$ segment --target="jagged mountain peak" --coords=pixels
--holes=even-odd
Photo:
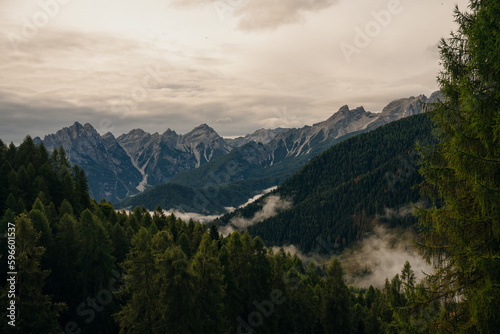
[[[259,168],[273,168],[279,164],[278,170],[292,164],[291,159],[299,158],[302,162],[327,148],[347,135],[371,130],[395,120],[422,112],[422,101],[426,102],[426,97],[422,95],[393,101],[380,113],[370,113],[361,106],[351,110],[347,104],[343,106],[327,120],[316,124],[295,129],[286,128],[268,129],[261,128],[250,134],[236,138],[223,138],[205,122],[182,136],[169,128],[161,134],[151,134],[141,129],[137,128],[116,138],[110,133],[101,136],[91,124],[77,122],[60,130],[55,134],[45,136],[44,144],[49,149],[63,145],[72,163],[77,163],[85,168],[88,173],[93,194],[97,198],[117,199],[144,190],[146,186],[152,186],[167,182],[180,172],[194,169],[225,155],[230,151],[240,147],[246,161]],[[433,97],[438,98],[436,92]]]
[[[213,129],[205,123],[204,123],[202,124],[201,124],[197,127],[194,129],[202,128],[209,129]]]
[[[188,140],[193,141],[191,140],[200,141],[198,140],[205,141],[210,141],[215,139],[219,139],[223,140],[215,130],[206,124],[201,124],[195,128],[191,131],[185,134],[180,136],[183,142],[184,141]]]
[[[130,131],[126,134],[123,134],[117,138],[119,138],[125,136],[133,137],[149,135],[151,134],[139,128],[137,128]]]
[[[369,117],[370,118],[375,115],[370,112],[366,111],[363,106],[358,107],[354,109],[349,109],[348,105],[344,105],[335,113],[329,118],[327,120],[313,125],[313,127],[326,127],[324,126],[330,127],[339,122],[343,120],[349,120],[355,118]]]
[[[227,144],[234,148],[242,146],[249,142],[253,141],[265,144],[269,143],[271,140],[281,133],[287,131],[288,129],[279,127],[274,129],[268,129],[262,128],[250,134],[246,134],[246,135],[242,137],[232,138],[224,138]]]
[[[109,132],[102,136],[98,133],[94,127],[89,123],[82,124],[76,121],[73,125],[64,128],[53,134],[46,135],[43,142],[49,151],[59,147],[63,146],[70,161],[79,165],[84,169],[89,180],[89,185],[92,196],[97,199],[106,198],[109,200],[115,201],[131,195],[137,192],[134,185],[140,182],[140,173],[135,169],[126,153],[118,143],[113,134]]]
[[[191,131],[186,134],[187,135],[192,134],[190,133],[201,132],[208,132],[212,133],[213,132],[215,133],[216,131],[205,123],[202,124],[196,127]]]
[[[88,132],[97,132],[93,126],[89,123],[88,122],[82,125],[80,122],[76,121],[76,122],[71,125],[71,126],[63,128],[63,130],[66,129],[70,129],[68,130],[73,131],[82,132],[82,130],[84,130]]]
[[[162,136],[177,136],[177,133],[169,128],[167,130],[163,132]]]
[[[64,141],[68,144],[69,142],[74,141],[78,139],[85,138],[92,139],[93,142],[98,141],[102,138],[100,136],[93,126],[88,123],[83,124],[76,122],[69,127],[65,127],[61,129],[54,134],[50,134],[45,136],[43,140],[44,144],[48,147],[50,147],[52,142]]]
[[[355,109],[348,109],[350,108],[346,105],[342,107],[341,107],[337,113],[336,114],[351,114],[362,113],[366,113],[366,111],[363,106],[356,107]],[[333,115],[335,116],[335,114]]]
[[[421,112],[424,105],[427,101],[427,97],[424,95],[420,95],[416,97],[412,96],[408,98],[397,99],[389,103],[382,111],[381,116],[401,115],[404,117],[413,115]]]
[[[108,132],[101,137],[105,140],[116,140],[115,136],[110,132]]]
[[[346,105],[342,106],[341,108],[339,108],[338,112],[341,113],[349,112],[350,109],[349,109],[348,105]]]
[[[351,110],[348,106],[349,105],[344,105],[335,113],[329,118],[325,121],[312,125],[315,126],[323,124],[330,124],[333,120],[333,122],[337,122],[340,119],[347,118],[353,116],[365,114],[370,114],[372,113],[366,111],[363,106],[361,106]]]
[[[430,96],[427,101],[429,103],[435,103],[439,100],[441,100],[443,99],[443,95],[440,90],[433,92]]]

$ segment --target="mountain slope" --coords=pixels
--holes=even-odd
[[[42,141],[39,137],[33,140],[37,143],[42,142],[50,150],[63,146],[71,163],[80,165],[86,173],[89,184],[91,196],[99,200],[105,198],[112,202],[117,202],[129,196],[135,195],[142,191],[149,185],[157,185],[165,182],[174,175],[182,171],[196,168],[217,157],[223,156],[229,152],[230,148],[216,132],[205,124],[201,125],[185,135],[179,135],[169,129],[161,135],[157,133],[151,134],[139,129],[134,130],[117,138],[110,133],[101,136],[89,123],[82,125],[76,121],[72,126],[63,128],[54,134],[46,135]]]
[[[232,151],[230,156],[215,160],[199,168],[175,175],[169,182],[191,187],[204,187],[212,183],[225,184],[229,182],[254,179],[261,180],[265,187],[275,186],[296,172],[313,157],[341,141],[358,134],[370,131],[401,118],[421,113],[426,103],[431,100],[422,95],[398,100],[392,102],[379,114],[368,112],[362,107],[350,110],[348,106],[344,106],[327,120],[316,124],[298,129],[288,129],[277,134],[266,144],[250,142]],[[233,173],[227,173],[230,169]]]
[[[230,146],[234,148],[240,147],[253,141],[259,143],[266,144],[270,142],[275,136],[287,130],[288,129],[282,128],[277,128],[275,129],[260,129],[251,134],[248,134],[243,137],[239,137],[232,139],[228,138],[224,138],[225,142]]]
[[[338,249],[361,236],[363,232],[369,230],[374,219],[387,220],[393,224],[413,224],[413,217],[404,215],[408,212],[396,210],[419,200],[418,191],[412,188],[422,180],[417,172],[415,146],[416,141],[425,141],[431,138],[431,122],[426,114],[403,119],[381,127],[374,131],[351,138],[338,144],[315,158],[300,171],[271,193],[246,207],[227,214],[216,222],[221,226],[228,225],[234,217],[250,219],[262,208],[269,196],[278,195],[283,199],[289,199],[294,204],[291,208],[248,228],[251,234],[258,235],[269,245],[294,244],[304,251],[325,251],[324,243]]]
[[[215,158],[226,154],[230,151],[230,147],[226,144],[223,138],[218,135],[215,131],[206,124],[202,124],[185,135],[178,135],[176,132],[169,129],[162,134],[156,133],[152,135],[139,129],[133,130],[127,134],[122,135],[116,139],[128,153],[132,160],[145,178],[147,175],[147,184],[152,185],[156,185],[167,182],[171,177],[180,172],[196,168],[210,161]]]
[[[246,202],[247,199],[260,193],[265,189],[277,186],[295,173],[313,157],[340,142],[361,133],[370,131],[398,119],[421,113],[425,104],[435,99],[435,93],[428,99],[423,95],[393,101],[379,114],[368,112],[362,107],[350,110],[346,105],[325,121],[298,129],[281,129],[277,132],[272,133],[260,131],[247,137],[264,138],[267,143],[251,141],[234,149],[228,154],[213,160],[198,168],[179,173],[170,179],[168,183],[196,189],[203,194],[207,192],[211,196],[199,195],[207,205],[201,205],[196,201],[197,205],[192,206],[193,200],[188,203],[184,203],[184,207],[190,207],[194,212],[210,214],[221,214],[225,211],[209,211],[206,207],[237,207]],[[158,204],[167,209],[172,202],[163,196],[168,196],[169,185],[162,185],[154,189],[118,204],[117,207],[131,207],[144,205],[151,210]]]
[[[118,200],[137,193],[136,185],[141,181],[141,174],[133,165],[131,160],[127,154],[115,139],[113,135],[109,133],[101,137],[93,127],[89,124],[82,125],[76,121],[72,126],[63,128],[56,133],[45,136],[43,142],[46,147],[50,151],[61,146],[64,148],[71,163],[80,165],[87,175],[91,196],[97,199],[105,198],[112,201]],[[35,140],[39,142],[39,138]]]
[[[50,149],[64,147],[71,162],[81,165],[87,174],[91,195],[98,200],[104,198],[115,203],[143,191],[149,187],[168,182],[209,192],[211,196],[203,196],[205,204],[208,200],[216,202],[198,208],[196,212],[205,212],[207,207],[220,208],[210,213],[222,213],[225,206],[237,207],[251,197],[267,188],[277,185],[296,172],[313,157],[335,144],[359,133],[369,131],[394,120],[421,112],[423,104],[429,101],[424,95],[393,101],[379,114],[367,112],[361,107],[351,110],[346,105],[325,121],[298,129],[262,129],[243,137],[225,140],[206,124],[201,125],[184,135],[180,135],[169,129],[162,134],[150,134],[140,129],[133,130],[116,138],[110,133],[102,136],[89,124],[82,125],[77,123],[54,134],[45,136],[43,142]],[[148,200],[140,196],[127,202],[155,207],[153,193],[148,193]],[[216,188],[217,196],[213,195],[211,188]],[[166,186],[162,186],[161,194],[165,193]],[[164,204],[175,203],[167,200]],[[184,207],[189,203],[179,203]],[[159,196],[156,201],[163,200]],[[35,138],[37,143],[42,140]]]

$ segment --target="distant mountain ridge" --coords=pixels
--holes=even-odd
[[[226,143],[233,148],[240,147],[253,141],[264,144],[268,143],[275,137],[279,134],[287,130],[286,128],[266,129],[263,128],[258,130],[251,134],[248,134],[243,137],[239,137],[231,139],[229,138],[225,138]]]
[[[152,135],[140,129],[136,129],[117,138],[118,143],[122,146],[132,160],[134,164],[143,176],[145,183],[155,185],[167,182],[171,177],[180,172],[196,168],[209,161],[217,157],[227,154],[232,149],[212,128],[204,123],[185,135],[178,135],[176,132],[169,129],[162,134],[156,133]]]
[[[223,176],[225,185],[231,182],[244,182],[256,179],[256,184],[250,186],[246,183],[245,188],[248,193],[242,193],[235,197],[235,204],[245,196],[278,184],[291,175],[314,156],[341,140],[360,132],[372,130],[380,126],[401,118],[420,113],[424,104],[435,98],[436,92],[428,99],[423,95],[393,101],[379,114],[365,111],[363,107],[350,110],[346,105],[325,121],[297,129],[261,129],[247,136],[230,139],[223,138],[206,123],[181,136],[168,128],[163,134],[156,133],[150,134],[138,128],[116,137],[110,133],[101,136],[89,123],[82,125],[77,122],[41,139],[35,138],[36,143],[42,141],[49,150],[63,146],[71,162],[79,164],[87,173],[91,195],[97,199],[105,198],[112,202],[118,202],[127,197],[134,196],[150,187],[172,182],[187,187],[201,188],[214,181],[207,179],[215,175]],[[238,172],[227,177],[228,163],[236,163]]]
[[[76,121],[72,126],[63,128],[56,133],[45,136],[43,142],[49,151],[62,146],[66,151],[70,161],[79,165],[85,170],[89,181],[90,192],[93,197],[97,199],[105,198],[110,201],[115,202],[137,194],[149,185],[157,185],[165,182],[174,175],[182,171],[196,168],[214,158],[228,153],[231,149],[219,135],[206,124],[201,125],[184,135],[179,135],[170,129],[161,134],[150,134],[140,129],[133,130],[116,138],[110,132],[102,136],[89,124],[82,125]],[[37,137],[34,142],[43,141]]]
[[[237,207],[264,190],[280,184],[299,170],[316,155],[344,140],[361,133],[370,131],[399,119],[422,113],[426,103],[432,103],[439,97],[439,93],[433,93],[429,99],[423,95],[393,101],[379,114],[368,112],[362,107],[350,110],[348,106],[344,106],[336,113],[325,121],[298,129],[281,129],[266,143],[251,141],[234,149],[226,155],[194,169],[180,173],[172,177],[167,184],[160,185],[141,194],[117,204],[118,207],[132,207],[144,205],[151,210],[160,205],[166,209],[175,208],[205,214],[222,214],[227,207]],[[175,197],[189,198],[185,193],[193,193],[195,188],[198,194],[195,199],[179,202]],[[183,187],[182,191],[174,185]],[[210,189],[217,187],[215,191]]]
[[[115,199],[123,198],[140,192],[135,188],[140,182],[142,178],[141,174],[134,166],[129,156],[111,133],[108,133],[102,136],[89,124],[82,125],[76,121],[72,126],[63,128],[56,133],[44,136],[43,142],[49,151],[62,146],[65,150],[70,161],[81,166],[85,171],[89,183],[90,193],[93,197],[98,199],[102,198]],[[40,138],[34,138],[35,142],[41,142]]]
[[[221,231],[232,231],[243,225],[252,235],[259,235],[268,246],[294,245],[304,252],[316,251],[326,253],[342,248],[351,242],[360,239],[363,234],[371,229],[374,223],[385,223],[393,227],[398,226],[411,227],[415,222],[415,217],[411,216],[412,207],[411,203],[417,203],[421,199],[417,186],[422,180],[418,170],[418,162],[415,146],[416,142],[432,142],[432,121],[427,115],[422,114],[394,121],[373,131],[343,141],[315,157],[298,172],[281,184],[277,189],[246,206],[226,214],[215,220]],[[273,216],[264,216],[264,208],[269,199],[276,197],[291,204]],[[241,220],[252,223],[241,224]],[[256,216],[263,219],[252,220]]]

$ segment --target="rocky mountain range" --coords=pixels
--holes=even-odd
[[[110,200],[115,200],[139,193],[136,187],[142,181],[142,175],[134,165],[131,159],[123,148],[110,132],[102,136],[89,124],[82,125],[76,121],[72,126],[63,128],[54,134],[46,135],[42,141],[49,151],[63,146],[71,163],[76,164],[83,168],[87,176],[91,195],[96,199],[106,198]],[[41,141],[38,137],[33,140],[37,143]]]
[[[269,135],[261,130],[259,135],[265,138],[267,142],[243,141],[253,135],[238,138],[243,145],[235,148],[226,155],[205,164],[197,168],[177,174],[166,183],[158,186],[118,204],[119,207],[132,207],[144,205],[152,211],[158,204],[165,208],[172,208],[211,215],[224,213],[228,207],[238,207],[247,201],[247,199],[259,194],[264,190],[280,184],[297,172],[312,158],[335,144],[364,132],[368,132],[396,120],[421,113],[426,103],[434,102],[439,95],[435,93],[430,98],[419,96],[393,101],[380,113],[369,113],[361,107],[351,110],[346,105],[326,121],[298,129],[282,129]]]
[[[86,171],[92,196],[97,199],[104,198],[112,202],[117,202],[127,197],[136,195],[149,187],[171,182],[192,187],[200,187],[214,181],[206,179],[214,175],[227,173],[228,163],[237,164],[236,168],[237,172],[224,176],[225,183],[263,177],[267,178],[257,188],[262,188],[276,184],[293,173],[314,156],[342,139],[360,132],[368,131],[398,119],[420,113],[424,104],[435,99],[438,93],[434,93],[429,99],[423,95],[393,101],[379,113],[370,113],[362,107],[351,110],[345,105],[325,121],[298,129],[263,129],[239,138],[222,138],[212,128],[205,124],[200,125],[187,134],[181,135],[169,129],[162,134],[157,133],[151,134],[138,128],[116,138],[110,133],[101,136],[90,124],[81,125],[77,122],[60,130],[56,133],[45,136],[43,142],[49,150],[63,146],[71,162],[79,165]],[[252,191],[258,191],[255,187],[251,187]],[[39,138],[34,139],[38,142],[43,140]]]
[[[314,156],[341,141],[357,134],[370,131],[396,120],[421,113],[425,105],[436,100],[438,93],[434,93],[429,99],[423,95],[395,100],[385,107],[381,113],[373,113],[366,111],[362,106],[351,110],[347,105],[342,107],[327,120],[313,125],[300,128],[280,129],[267,143],[252,141],[234,149],[225,157],[225,161],[217,160],[206,164],[199,168],[175,175],[169,182],[191,187],[203,187],[214,182],[214,180],[224,180],[224,183],[251,179],[254,181],[259,180],[262,189],[274,186],[283,181],[297,171]]]
[[[288,130],[284,128],[278,128],[274,129],[262,129],[258,130],[251,134],[248,134],[242,137],[232,138],[225,138],[226,143],[231,147],[234,148],[240,147],[253,141],[254,142],[265,144],[269,143],[273,138],[279,134]]]
[[[253,235],[259,235],[265,243],[279,246],[293,245],[306,252],[329,253],[359,238],[370,229],[374,221],[392,226],[412,226],[416,221],[411,203],[423,204],[417,185],[423,181],[412,158],[416,155],[415,143],[429,140],[433,130],[432,121],[428,115],[420,114],[395,121],[368,133],[364,133],[341,142],[315,157],[299,171],[282,183],[277,188],[248,205],[232,211],[215,220],[220,232],[226,235],[234,231],[247,229]]]
[[[232,149],[212,128],[204,123],[185,135],[178,135],[176,132],[169,129],[162,134],[155,133],[151,135],[140,129],[136,129],[117,138],[118,143],[121,145],[131,159],[133,164],[143,177],[138,189],[142,191],[147,184],[151,185],[155,185],[167,182],[170,178],[180,172],[196,168],[220,156],[227,154]]]
[[[150,134],[140,129],[133,130],[116,138],[110,132],[102,136],[89,124],[82,125],[76,121],[72,126],[63,128],[56,133],[45,136],[43,142],[49,151],[63,146],[70,161],[79,165],[85,170],[88,178],[91,195],[96,199],[105,198],[110,201],[115,202],[143,191],[149,185],[156,185],[166,182],[174,175],[182,171],[196,168],[210,160],[228,153],[231,149],[219,135],[211,128],[205,124],[201,125],[185,135],[179,135],[169,129],[162,134]],[[41,138],[35,138],[35,142],[40,142]]]

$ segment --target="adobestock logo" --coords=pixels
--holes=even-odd
[[[213,7],[221,21],[225,21],[224,20],[227,14],[232,15],[237,10],[241,8],[246,5],[249,1],[250,0],[219,0],[213,3]]]
[[[9,41],[14,52],[19,53],[19,45],[28,43],[31,40],[36,37],[40,29],[46,26],[50,21],[52,19],[59,14],[62,5],[68,4],[71,0],[39,0],[37,5],[41,8],[33,14],[31,18],[23,17],[23,23],[20,34],[12,33],[8,33],[6,34]]]
[[[360,52],[369,46],[374,38],[378,37],[382,33],[383,29],[388,27],[391,23],[394,16],[402,13],[404,8],[403,7],[400,0],[390,0],[387,5],[388,8],[377,11],[371,11],[371,17],[374,19],[369,21],[363,27],[355,26],[353,30],[355,32],[352,43],[342,42],[339,46],[347,62],[351,64],[353,55],[362,53]],[[412,0],[406,0],[411,2]]]

